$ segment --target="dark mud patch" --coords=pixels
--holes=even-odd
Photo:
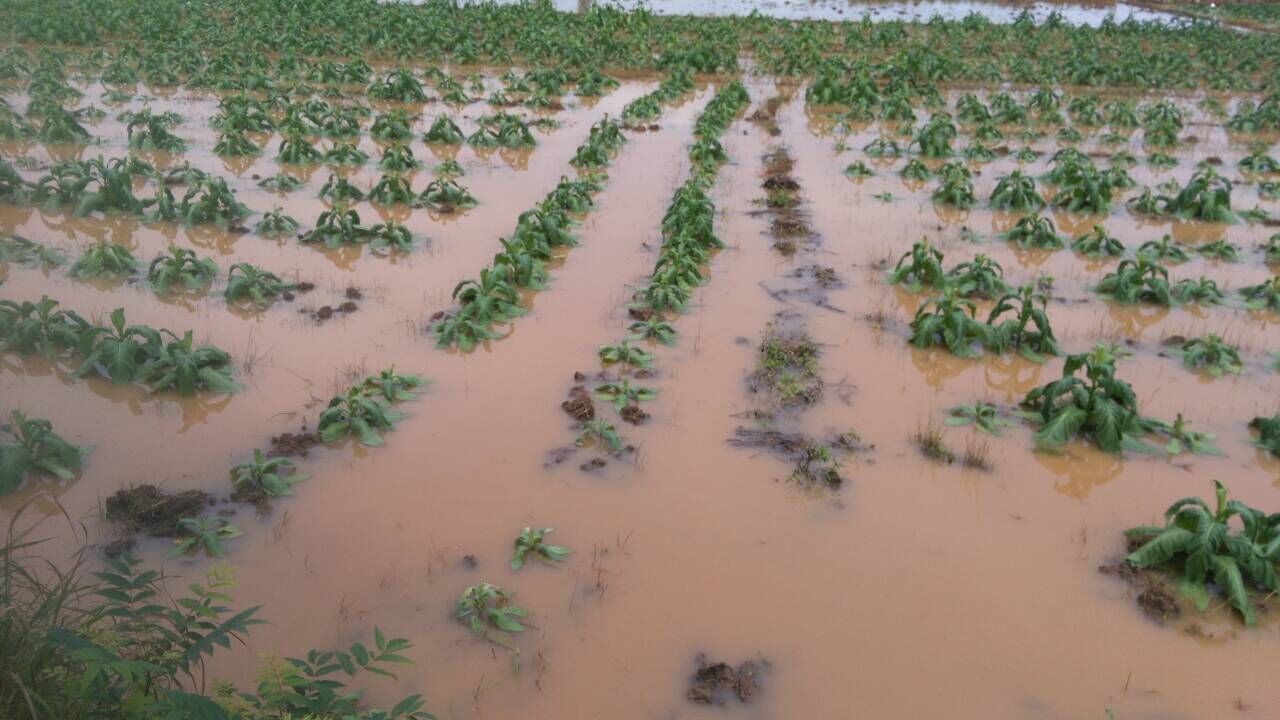
[[[728,441],[732,447],[758,449],[770,453],[784,460],[793,467],[787,480],[809,487],[819,486],[834,490],[843,486],[846,480],[841,473],[842,464],[841,457],[859,451],[870,449],[855,433],[842,433],[822,442],[799,432],[785,432],[780,430],[739,427]]]
[[[705,655],[699,654],[695,660],[698,666],[690,680],[690,686],[686,696],[689,701],[696,704],[706,704],[725,705],[733,698],[742,703],[750,703],[757,699],[762,688],[761,678],[772,667],[767,660],[747,660],[735,667],[723,662],[712,662]]]
[[[596,457],[580,465],[579,468],[582,472],[595,472],[607,466],[607,461],[602,458]]]
[[[748,390],[753,394],[767,394],[771,401],[783,407],[806,406],[814,404],[821,398],[824,384],[818,373],[817,359],[819,354],[818,346],[807,333],[802,319],[796,312],[782,311],[767,325],[759,347],[756,367],[747,379]]]
[[[844,287],[844,282],[832,267],[813,264],[797,268],[786,276],[770,282],[762,283],[762,287],[775,300],[790,305],[802,303],[843,314],[844,310],[829,301],[829,291]]]
[[[563,464],[571,458],[577,453],[578,448],[571,446],[560,447],[555,448],[547,452],[543,465],[544,468],[548,468]]]
[[[595,418],[595,406],[590,394],[582,385],[575,385],[570,389],[568,398],[561,403],[561,408],[571,417],[580,422],[590,421]]]
[[[287,432],[270,438],[270,448],[267,453],[267,457],[306,457],[312,448],[321,444],[321,439],[317,433],[308,431],[305,423],[298,432]]]
[[[170,537],[175,536],[178,522],[183,519],[200,515],[210,503],[210,496],[199,490],[189,490],[176,493],[166,493],[154,485],[145,484],[120,490],[105,500],[105,515],[107,520],[119,524],[126,540],[140,532],[152,537]]]
[[[1136,568],[1124,561],[1118,563],[1100,566],[1099,571],[1105,575],[1121,578],[1129,585],[1131,595],[1145,616],[1162,626],[1177,619],[1183,614],[1181,604],[1177,594],[1175,582],[1165,573],[1153,570]]]
[[[272,508],[271,503],[272,497],[258,487],[250,486],[235,488],[230,497],[231,502],[241,503],[253,506],[257,515],[264,516],[270,514]]]
[[[781,96],[774,96],[769,98],[761,104],[748,116],[747,120],[760,126],[771,136],[779,136],[781,132],[777,122],[777,114],[784,100]]]
[[[643,423],[649,419],[650,415],[637,405],[627,405],[620,410],[620,415],[623,420],[633,425],[638,425]]]

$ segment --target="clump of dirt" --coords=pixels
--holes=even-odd
[[[315,288],[315,284],[310,282],[300,282],[295,285],[294,290],[299,293],[305,293],[313,291]]]
[[[479,564],[477,559],[474,555],[468,554],[463,556],[461,563],[463,567],[469,570],[473,570],[477,568]]]
[[[763,156],[766,177],[782,176],[789,175],[794,167],[794,161],[785,148],[780,148]]]
[[[267,457],[292,457],[297,456],[306,457],[310,449],[322,443],[318,433],[308,431],[305,422],[298,432],[287,432],[271,437],[270,442],[271,447],[267,453]]]
[[[602,458],[596,457],[580,465],[579,469],[584,472],[592,472],[603,468],[607,465],[607,461]]]
[[[777,121],[777,114],[783,102],[783,97],[775,95],[769,98],[747,117],[748,121],[758,124],[770,135],[775,137],[781,134]]]
[[[573,446],[563,446],[548,451],[543,467],[546,468],[562,464],[577,453],[577,448]]]
[[[806,333],[799,314],[784,311],[776,316],[766,327],[755,369],[748,378],[748,388],[751,393],[768,392],[780,406],[812,405],[822,397],[823,383],[817,368],[818,346]]]
[[[790,463],[793,468],[788,480],[808,486],[820,485],[833,490],[841,487],[846,481],[840,473],[841,463],[837,453],[846,453],[867,449],[859,440],[852,440],[847,432],[837,435],[831,441],[823,443],[798,432],[785,432],[773,429],[757,429],[738,427],[728,442],[732,447],[764,449]]]
[[[348,300],[360,300],[364,298],[362,291],[354,286],[346,288],[344,295]]]
[[[651,416],[643,410],[637,405],[627,405],[619,412],[622,419],[631,424],[638,425],[643,423]]]
[[[334,313],[333,307],[326,305],[315,311],[314,316],[317,321],[324,321],[330,319]]]
[[[230,497],[231,502],[242,503],[253,506],[258,515],[265,516],[271,513],[271,497],[259,487],[248,485],[235,488]]]
[[[650,320],[655,315],[655,311],[648,308],[632,307],[628,309],[628,314],[631,319],[642,322]]]
[[[153,485],[144,484],[130,488],[119,490],[105,500],[105,513],[108,520],[120,524],[127,540],[139,531],[153,537],[173,537],[176,533],[178,521],[185,518],[198,516],[210,503],[210,496],[199,490],[191,490],[174,493],[166,493]]]
[[[348,300],[339,305],[337,309],[338,312],[351,313],[358,310],[358,305],[354,301]]]
[[[708,704],[725,705],[732,697],[743,703],[749,703],[755,700],[761,689],[760,678],[770,665],[766,660],[747,660],[735,667],[723,662],[710,662],[705,655],[700,654],[696,659],[698,667],[691,679],[687,697],[689,701],[698,704]]]
[[[1105,575],[1117,577],[1123,580],[1128,584],[1138,606],[1148,618],[1162,625],[1179,618],[1182,613],[1182,608],[1175,591],[1174,582],[1167,574],[1157,570],[1135,567],[1126,562],[1122,562],[1100,566],[1099,571]],[[1129,543],[1132,549],[1132,539]]]
[[[594,403],[590,395],[582,385],[576,385],[570,389],[568,399],[561,403],[561,408],[574,419],[580,422],[591,421],[595,416],[595,408]]]

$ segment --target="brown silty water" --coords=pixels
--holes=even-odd
[[[186,330],[233,353],[243,392],[183,400],[71,376],[68,368],[6,355],[0,368],[3,403],[49,419],[64,437],[93,447],[83,477],[55,497],[101,543],[113,536],[97,518],[102,499],[118,489],[143,482],[228,495],[227,471],[278,432],[295,430],[352,379],[391,365],[432,380],[381,449],[336,442],[298,462],[310,477],[264,516],[237,505],[233,519],[247,534],[229,545],[240,605],[263,605],[268,624],[209,668],[210,675],[250,684],[258,653],[294,654],[368,637],[374,625],[415,643],[399,683],[371,681],[372,698],[422,692],[438,717],[709,718],[723,710],[689,705],[684,694],[698,653],[731,662],[764,657],[771,665],[755,703],[731,711],[745,717],[933,717],[1033,718],[1154,717],[1275,717],[1280,699],[1269,672],[1280,658],[1274,614],[1247,631],[1223,608],[1163,627],[1143,617],[1125,584],[1096,570],[1124,556],[1124,528],[1155,521],[1174,498],[1207,494],[1211,477],[1263,510],[1275,506],[1280,462],[1249,445],[1248,418],[1275,413],[1280,381],[1267,360],[1280,346],[1280,317],[1232,308],[1124,308],[1097,298],[1089,289],[1111,265],[1071,253],[1023,253],[994,238],[1013,218],[980,208],[956,213],[931,203],[932,181],[913,191],[896,175],[902,159],[857,183],[842,173],[881,128],[875,124],[843,136],[792,87],[778,114],[779,136],[739,120],[722,139],[730,158],[713,187],[721,249],[688,313],[673,321],[682,338],[674,348],[659,347],[647,425],[617,424],[636,451],[588,474],[577,467],[600,453],[584,447],[558,465],[547,453],[573,444],[575,429],[559,407],[577,372],[597,372],[596,348],[625,335],[627,302],[656,260],[661,215],[687,171],[692,125],[715,83],[662,113],[659,131],[632,134],[609,168],[610,180],[542,289],[507,335],[468,354],[435,350],[426,319],[449,306],[452,287],[484,266],[521,213],[555,185],[590,125],[656,85],[632,79],[601,100],[553,114],[562,123],[527,154],[412,149],[428,166],[413,179],[420,190],[440,154],[455,155],[480,206],[452,217],[405,209],[388,211],[426,241],[410,254],[389,258],[201,228],[143,225],[131,219],[74,219],[29,208],[0,208],[0,228],[76,252],[94,238],[126,243],[145,263],[173,243],[215,257],[221,271],[242,260],[318,286],[315,291],[257,314],[230,313],[219,293],[162,302],[141,281],[110,287],[72,281],[62,272],[8,267],[0,295],[11,300],[50,296],[93,318],[124,306],[130,321]],[[907,323],[924,297],[885,284],[883,267],[924,237],[945,251],[947,266],[982,252],[999,261],[1014,284],[1054,276],[1049,315],[1065,349],[1080,353],[1100,340],[1132,344],[1118,368],[1152,417],[1184,416],[1215,436],[1225,456],[1113,456],[1076,442],[1054,454],[1033,452],[1030,427],[1020,424],[989,440],[952,427],[942,437],[957,452],[974,440],[988,442],[989,471],[923,459],[909,437],[953,406],[985,400],[1007,407],[1060,372],[1061,358],[1039,365],[1011,356],[963,359],[906,345]],[[820,349],[819,367],[828,389],[820,403],[787,421],[813,435],[853,429],[873,448],[846,458],[840,490],[815,492],[788,482],[785,462],[725,443],[760,401],[745,389],[764,325],[783,308],[799,312]],[[327,206],[315,197],[330,171],[317,166],[299,191],[280,196],[257,188],[252,177],[275,174],[273,136],[262,158],[230,167],[211,153],[214,98],[181,92],[150,105],[182,114],[189,162],[228,179],[242,201],[259,212],[278,205],[306,226]],[[1249,260],[1229,265],[1197,258],[1172,269],[1173,278],[1209,276],[1231,290],[1269,276],[1252,249],[1273,231],[1257,224],[1146,223],[1117,207],[1104,221],[1129,248],[1167,232],[1185,245],[1225,237],[1243,247]],[[786,146],[818,248],[791,261],[775,254],[761,205],[761,155]],[[517,675],[506,651],[473,636],[451,616],[459,592],[480,580],[502,585],[530,615],[530,630],[511,640],[523,658]],[[1215,155],[1230,178],[1246,149],[1207,117],[1196,115],[1173,171],[1131,170],[1139,186],[1188,177],[1196,161]],[[1241,347],[1244,373],[1213,381],[1184,369],[1161,340],[1213,331]],[[775,299],[767,290],[805,261],[832,267],[845,283],[827,294],[828,308]],[[575,551],[563,568],[508,569],[511,541],[522,526],[555,527],[552,540]],[[185,580],[204,572],[206,559],[166,559],[162,541],[142,541],[142,558]],[[125,153],[124,127],[108,119],[92,129],[106,144],[79,150],[80,157]],[[1016,162],[1010,156],[979,166],[974,182],[980,200]],[[348,286],[362,291],[357,311],[319,323],[306,311],[343,302]],[[1082,234],[1099,218],[1053,214],[1062,234]],[[1233,197],[1236,208],[1274,207],[1241,184]],[[1051,128],[1029,170],[1039,175],[1056,146]],[[347,176],[366,190],[380,174],[371,162]],[[778,90],[758,79],[749,85],[754,106]],[[0,502],[7,515],[35,496],[28,491]],[[69,533],[52,533],[54,555],[74,548]],[[414,128],[420,133],[441,108],[428,105]],[[361,218],[373,223],[381,211],[359,202]],[[962,227],[986,237],[979,245],[961,239]]]

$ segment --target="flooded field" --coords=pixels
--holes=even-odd
[[[1261,517],[1237,595],[1220,549],[1208,562],[1206,608],[1177,576],[1196,559],[1127,563],[1172,501],[1194,495],[1214,506],[1212,480],[1263,514],[1280,507],[1280,268],[1279,101],[1265,81],[1280,50],[1271,39],[1131,24],[1105,43],[1114,53],[1148,35],[1155,55],[1201,52],[1165,85],[1066,81],[1118,73],[1115,56],[1051,83],[931,75],[924,25],[888,24],[908,34],[839,50],[846,32],[746,26],[740,38],[695,46],[729,65],[605,64],[601,73],[476,54],[468,62],[252,49],[272,61],[243,68],[217,48],[167,82],[150,58],[181,67],[193,38],[131,50],[121,39],[41,44],[16,36],[0,52],[8,139],[0,144],[0,238],[0,267],[1,411],[41,419],[83,452],[68,480],[7,455],[0,518],[11,529],[6,563],[27,557],[99,572],[106,554],[162,570],[175,596],[223,560],[236,570],[231,604],[263,619],[172,687],[217,695],[225,717],[283,717],[216,694],[215,678],[251,691],[268,659],[387,637],[411,642],[394,680],[356,674],[366,703],[389,708],[413,692],[435,718],[965,717],[980,718],[1270,718],[1279,714],[1280,606],[1273,598],[1280,519]],[[46,296],[100,330],[23,345],[18,304]],[[1024,32],[1055,48],[1086,42],[1088,30],[986,30],[939,23],[959,51],[977,59],[984,32]],[[186,394],[182,346],[142,361],[186,332],[229,357],[203,359]],[[487,582],[508,593],[470,616],[457,617],[460,595]],[[257,450],[288,459],[282,486],[248,476]],[[251,270],[275,273],[280,286],[229,299],[228,284]],[[1037,419],[1036,390],[1065,375],[1082,381]],[[1212,53],[1244,57],[1232,80],[1211,88]],[[146,650],[86,629],[82,634],[127,659]],[[13,682],[0,695],[34,717],[72,717],[24,703]],[[581,27],[622,27],[632,15],[596,10]],[[348,2],[314,14],[319,28],[365,8]],[[830,45],[805,69],[787,48]],[[521,529],[555,528],[527,535],[524,567],[512,569]],[[183,500],[172,518],[144,485]],[[698,37],[699,24],[633,30]],[[883,60],[909,35],[912,62]],[[471,17],[476,38],[505,16]],[[195,254],[180,267],[158,261],[178,248]],[[211,67],[261,82],[217,80]],[[15,19],[33,7],[6,2]]]

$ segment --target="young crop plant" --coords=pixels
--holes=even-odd
[[[283,193],[291,192],[303,186],[304,183],[290,175],[282,173],[277,174],[263,179],[257,182],[259,187],[272,192]]]
[[[874,171],[869,168],[863,161],[856,161],[846,166],[845,173],[846,176],[856,180],[874,176]]]
[[[148,108],[133,114],[127,125],[128,140],[130,148],[147,151],[160,151],[172,153],[181,153],[187,145],[183,139],[171,133],[168,129],[174,122],[165,114],[153,115]]]
[[[380,371],[377,375],[371,375],[365,378],[362,384],[363,391],[367,394],[378,397],[387,403],[391,403],[416,399],[419,388],[425,385],[427,381],[419,375],[413,374],[398,374],[393,366]]]
[[[69,443],[55,433],[50,421],[27,417],[22,411],[12,410],[7,424],[0,424],[0,432],[12,437],[12,442],[0,442],[0,497],[14,493],[43,475],[65,482],[73,480],[81,470],[86,450]]]
[[[868,157],[875,158],[896,158],[902,155],[902,150],[899,144],[891,138],[879,137],[864,147],[864,152]]]
[[[478,203],[474,196],[465,188],[453,180],[438,178],[430,183],[416,198],[417,205],[444,212],[453,212],[459,209],[465,209],[475,207]]]
[[[322,161],[323,155],[305,136],[299,133],[286,134],[277,151],[276,159],[278,163],[300,165],[317,164]]]
[[[299,228],[299,224],[296,220],[284,213],[283,209],[277,206],[263,216],[255,226],[255,231],[258,235],[269,238],[281,237],[295,235]]]
[[[990,206],[994,209],[998,210],[1024,212],[1039,210],[1045,206],[1045,199],[1037,192],[1034,178],[1023,174],[1020,170],[1015,169],[1010,174],[1000,177],[990,198]]]
[[[237,200],[222,178],[207,178],[205,181],[188,189],[182,199],[179,211],[181,221],[188,225],[212,224],[224,231],[250,214],[249,208]]]
[[[553,566],[567,558],[571,551],[564,547],[545,543],[544,538],[553,531],[552,528],[534,529],[526,526],[514,541],[513,555],[511,561],[511,569],[515,571],[522,568],[527,556],[531,556]]]
[[[96,278],[113,278],[131,275],[136,271],[138,263],[130,251],[121,245],[102,239],[90,245],[69,269],[68,273],[71,277],[84,280]]]
[[[332,442],[350,435],[361,444],[372,447],[384,445],[381,433],[394,429],[394,422],[400,419],[400,414],[390,410],[388,404],[375,396],[371,396],[360,384],[349,388],[345,394],[334,396],[319,416],[317,430],[323,442]]]
[[[1268,265],[1280,265],[1280,232],[1270,236],[1266,243],[1262,247],[1264,263]]]
[[[1173,243],[1171,236],[1165,233],[1159,240],[1146,241],[1139,246],[1136,254],[1138,258],[1145,259],[1155,263],[1166,262],[1176,264],[1185,262],[1190,258],[1184,249]]]
[[[1220,456],[1224,454],[1214,443],[1215,435],[1194,431],[1189,428],[1190,422],[1184,419],[1183,415],[1179,413],[1172,424],[1155,421],[1151,421],[1155,430],[1169,437],[1164,449],[1169,456],[1176,455],[1186,452],[1197,455],[1211,455]]]
[[[1105,347],[1098,347],[1089,353],[1067,356],[1061,378],[1034,389],[1027,394],[1021,404],[1023,408],[1019,415],[1040,425],[1034,436],[1037,446],[1047,448],[1057,447],[1077,437],[1085,438],[1107,452],[1118,453],[1125,449],[1146,450],[1147,446],[1141,439],[1158,425],[1141,415],[1138,409],[1136,397],[1130,384],[1115,377],[1114,356]],[[1076,376],[1083,369],[1085,377]]]
[[[394,252],[405,253],[413,249],[415,242],[412,234],[408,227],[389,219],[388,222],[375,224],[369,228],[369,233],[367,238],[368,246],[373,253],[384,255]]]
[[[959,294],[956,288],[946,287],[940,296],[931,298],[921,305],[910,324],[911,333],[909,341],[913,346],[923,349],[941,345],[958,357],[972,357],[976,355],[973,346],[994,347],[998,340],[996,330],[976,319],[976,305]]]
[[[56,249],[47,245],[35,242],[19,235],[0,236],[0,263],[12,263],[26,267],[40,267],[45,269],[63,264],[67,259]]]
[[[1221,262],[1234,263],[1239,261],[1240,257],[1239,247],[1223,238],[1199,246],[1195,251],[1203,257]]]
[[[632,346],[628,340],[624,340],[620,343],[615,345],[604,345],[599,348],[598,353],[601,362],[607,365],[619,363],[627,366],[639,368],[652,368],[653,354],[638,347]]]
[[[918,148],[921,155],[927,158],[947,158],[953,154],[952,144],[957,134],[956,126],[947,113],[940,113],[935,115],[917,131],[912,140],[911,147]]]
[[[1197,279],[1185,278],[1173,284],[1170,288],[1170,296],[1179,303],[1196,303],[1204,306],[1221,304],[1226,300],[1225,295],[1214,280],[1202,276]]]
[[[1254,311],[1268,310],[1274,313],[1280,313],[1280,275],[1275,275],[1261,283],[1241,288],[1240,292],[1244,299],[1246,309]]]
[[[1016,292],[1009,293],[999,298],[988,316],[987,323],[995,334],[994,346],[999,349],[1014,348],[1025,358],[1036,363],[1044,363],[1046,355],[1055,357],[1060,352],[1046,312],[1048,298],[1030,285],[1025,285]],[[1007,314],[1013,314],[1011,319],[1000,320]]]
[[[526,611],[512,603],[511,595],[497,586],[486,583],[481,583],[466,588],[459,599],[455,611],[455,619],[466,624],[475,635],[492,640],[490,633],[494,630],[510,633],[524,632],[525,627],[519,621],[527,616]]]
[[[260,308],[268,307],[278,296],[295,288],[294,284],[285,282],[273,273],[242,261],[231,266],[228,275],[228,281],[224,296],[229,304],[240,305],[248,304]]]
[[[910,158],[899,174],[906,181],[922,182],[931,178],[933,174],[925,164],[916,158]]]
[[[427,102],[428,98],[421,84],[417,81],[409,70],[398,68],[386,72],[380,79],[375,81],[367,88],[367,96],[372,99],[395,101],[400,102],[418,104]]]
[[[1189,368],[1202,370],[1216,379],[1226,373],[1238,374],[1243,370],[1243,364],[1236,349],[1224,341],[1217,334],[1210,334],[1204,337],[1189,339],[1181,345],[1180,351],[1184,365]]]
[[[1255,150],[1239,161],[1238,166],[1244,172],[1256,174],[1264,174],[1280,172],[1280,164],[1274,158],[1267,156],[1263,150]]]
[[[207,345],[195,347],[193,341],[193,332],[188,330],[180,337],[167,330],[162,330],[155,338],[149,339],[145,352],[146,360],[138,369],[136,375],[139,382],[148,386],[151,392],[172,390],[183,396],[192,395],[199,390],[220,394],[234,393],[241,388],[231,377],[231,355],[216,347]],[[169,336],[168,342],[163,342],[162,335]]]
[[[1022,248],[1029,248],[1053,250],[1060,249],[1066,246],[1066,242],[1057,232],[1052,220],[1034,212],[1019,219],[1013,228],[1001,235],[1002,239],[1012,242]]]
[[[170,248],[169,254],[160,256],[154,259],[148,268],[147,279],[153,290],[159,293],[168,293],[176,287],[186,290],[200,290],[209,286],[218,272],[216,263],[211,258],[198,258],[194,251],[174,246]]]
[[[1258,437],[1252,440],[1253,445],[1269,451],[1272,455],[1280,456],[1280,413],[1269,417],[1255,417],[1249,424],[1249,429],[1256,429],[1259,433]]]
[[[1096,170],[1092,164],[1072,163],[1064,166],[1064,176],[1059,178],[1058,189],[1052,199],[1052,204],[1069,212],[1101,214],[1109,211],[1112,198],[1112,187],[1106,176]]]
[[[1168,271],[1163,266],[1144,257],[1140,257],[1136,260],[1122,260],[1114,271],[1107,274],[1095,288],[1096,292],[1121,304],[1149,303],[1165,307],[1171,306],[1173,300],[1168,279]]]
[[[368,160],[368,155],[362,151],[355,145],[351,143],[337,143],[331,148],[325,151],[322,157],[322,162],[327,165],[334,166],[361,166]]]
[[[1011,288],[1003,279],[1003,267],[984,254],[978,253],[972,260],[960,263],[947,272],[944,284],[955,288],[960,295],[967,297],[979,297],[994,299],[1008,292]]]
[[[411,126],[412,120],[408,114],[402,110],[392,110],[378,116],[371,125],[369,132],[370,136],[376,139],[391,141],[403,141],[413,138],[413,133]]]
[[[1074,251],[1086,257],[1093,259],[1098,259],[1122,256],[1125,251],[1125,247],[1121,241],[1108,233],[1105,227],[1096,223],[1091,231],[1074,239],[1071,246]]]
[[[78,349],[91,326],[85,319],[73,311],[58,308],[58,302],[44,295],[39,302],[0,300],[0,351],[16,353],[20,355],[36,354],[49,360],[58,359]]]
[[[245,534],[239,528],[225,519],[202,516],[195,518],[183,518],[177,522],[177,535],[174,540],[174,548],[169,552],[169,557],[178,557],[200,551],[213,558],[223,558],[226,554],[225,541],[239,537]]]
[[[233,466],[230,471],[230,479],[233,486],[237,491],[245,491],[275,497],[291,495],[293,485],[306,479],[306,475],[299,472],[293,462],[283,457],[269,458],[260,450],[255,450],[253,461]]]
[[[220,157],[244,157],[261,155],[262,150],[240,130],[230,130],[222,132],[213,149],[214,154]]]
[[[1196,171],[1186,186],[1182,187],[1178,193],[1171,197],[1161,196],[1165,212],[1184,219],[1193,219],[1211,222],[1230,223],[1235,222],[1235,217],[1231,210],[1231,182],[1226,178],[1221,176],[1211,167],[1205,167]]]
[[[943,253],[926,240],[922,240],[913,244],[912,249],[901,257],[887,278],[890,284],[901,284],[912,293],[918,293],[926,286],[941,289],[947,286],[946,274],[942,267]]]
[[[318,216],[315,228],[304,234],[299,241],[305,244],[322,243],[326,248],[333,249],[346,245],[359,244],[367,238],[370,229],[360,224],[360,217],[356,211],[343,205],[339,205],[323,212]]]
[[[592,439],[598,444],[603,445],[609,452],[619,452],[623,447],[623,442],[614,425],[608,421],[600,418],[583,423],[574,443],[579,446],[586,446]]]
[[[1126,557],[1127,564],[1139,568],[1162,568],[1179,575],[1178,590],[1202,612],[1208,609],[1214,588],[1223,594],[1248,626],[1256,624],[1256,613],[1249,595],[1249,585],[1269,594],[1280,592],[1280,582],[1277,578],[1276,565],[1280,560],[1280,514],[1268,515],[1237,500],[1228,501],[1228,490],[1215,479],[1213,484],[1217,507],[1211,509],[1203,500],[1193,497],[1184,498],[1170,505],[1165,514],[1165,524],[1161,527],[1136,527],[1126,531],[1127,538],[1144,543]],[[1238,518],[1242,527],[1237,529],[1231,525],[1232,518]]]
[[[645,320],[637,320],[628,327],[630,334],[624,339],[634,342],[648,339],[652,339],[666,346],[674,346],[678,337],[677,333],[673,325],[655,313]]]
[[[407,172],[418,168],[421,164],[414,158],[411,148],[405,143],[394,143],[384,148],[378,164],[380,169],[385,172],[394,173]]]
[[[657,395],[657,391],[647,388],[632,386],[629,378],[623,378],[619,381],[602,384],[595,389],[594,393],[597,398],[611,403],[620,411],[630,405],[636,405],[640,402],[654,400]]]
[[[977,203],[969,170],[957,161],[945,164],[940,170],[939,174],[941,179],[939,187],[933,192],[932,198],[934,202],[959,208],[966,209],[974,207]]]
[[[1002,436],[1002,428],[1012,426],[1014,423],[1003,417],[998,407],[993,404],[985,402],[978,402],[973,405],[952,407],[947,410],[949,416],[943,423],[948,426],[958,427],[972,424],[977,429],[988,434],[998,437]]]
[[[365,196],[363,192],[344,177],[331,173],[319,192],[318,197],[336,203],[341,203],[349,201],[358,201],[363,200]]]

